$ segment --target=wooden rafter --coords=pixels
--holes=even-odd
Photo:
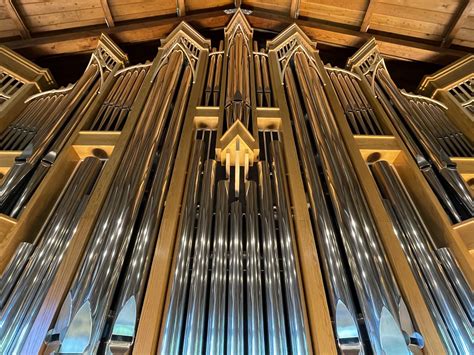
[[[15,5],[12,0],[5,0],[4,2],[7,12],[17,27],[19,33],[22,38],[27,38],[25,39],[31,38],[30,32],[29,31]]]
[[[362,22],[360,29],[361,32],[367,32],[369,28],[371,19],[373,14],[376,7],[377,0],[369,0],[369,3]]]
[[[215,9],[210,11],[179,17],[175,15],[158,19],[149,19],[138,22],[122,23],[112,28],[101,25],[88,30],[80,29],[70,30],[51,35],[2,43],[11,49],[18,50],[29,57],[93,50],[101,33],[109,34],[119,43],[150,41],[163,38],[173,30],[181,21],[185,21],[197,28],[223,28],[230,19],[230,15],[225,14],[221,9]],[[463,51],[444,48],[427,44],[420,41],[399,39],[385,35],[373,35],[337,26],[311,20],[295,19],[288,16],[270,13],[266,10],[254,9],[251,15],[247,16],[250,23],[255,29],[264,29],[278,32],[295,22],[315,41],[331,45],[359,48],[373,36],[378,41],[380,50],[383,55],[406,59],[444,64],[448,64],[468,53]]]
[[[290,17],[293,18],[297,19],[299,15],[301,0],[291,0],[290,9]]]
[[[453,17],[443,40],[441,46],[448,48],[452,43],[458,32],[462,27],[463,24],[469,15],[470,12],[474,5],[474,1],[470,0],[464,0],[460,7]]]
[[[185,0],[177,0],[177,15],[180,16],[185,16],[186,14]]]
[[[101,0],[101,4],[104,14],[105,19],[108,26],[109,27],[114,27],[115,25],[115,23],[107,0]]]

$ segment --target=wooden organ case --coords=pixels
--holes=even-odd
[[[417,94],[400,90],[392,80],[374,39],[368,42],[341,68],[322,63],[315,45],[297,25],[292,25],[263,46],[239,8],[224,30],[224,39],[213,44],[183,21],[162,42],[154,61],[129,67],[127,56],[104,34],[78,82],[58,89],[49,73],[10,51],[0,47],[0,180],[1,353],[270,354],[351,354],[468,353],[472,351],[474,214],[472,181],[474,177],[472,102],[473,56],[467,57],[423,80]]]

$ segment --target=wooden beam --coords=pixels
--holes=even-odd
[[[177,15],[180,16],[185,16],[186,14],[185,0],[177,0]]]
[[[112,28],[108,28],[104,25],[92,27],[87,30],[81,29],[62,31],[56,34],[2,43],[8,47],[19,52],[29,58],[47,55],[92,51],[96,47],[97,40],[101,33],[105,33],[111,36],[118,44],[123,43],[150,41],[166,37],[180,21],[186,21],[198,30],[202,28],[212,29],[223,28],[230,19],[230,15],[225,14],[220,8],[205,12],[188,15],[182,17],[170,16],[154,19],[148,19],[120,24]],[[435,63],[446,65],[468,54],[467,52],[440,47],[413,40],[404,40],[383,35],[374,35],[320,22],[314,19],[309,20],[295,19],[283,14],[275,14],[262,9],[254,9],[251,15],[247,16],[252,26],[256,29],[279,32],[292,23],[296,23],[315,41],[330,45],[359,48],[368,40],[373,37],[377,40],[380,52],[384,55],[396,58]]]
[[[31,38],[30,32],[21,17],[15,5],[12,0],[5,0],[4,3],[8,14],[15,24],[21,37],[25,39]]]
[[[452,43],[468,16],[469,16],[470,12],[474,5],[474,1],[470,0],[465,0],[460,6],[458,10],[453,17],[446,32],[445,36],[441,44],[442,47],[448,48]]]
[[[296,19],[298,18],[300,9],[301,1],[302,0],[291,0],[290,9],[290,17]]]
[[[115,23],[107,0],[101,0],[101,4],[104,14],[105,19],[108,26],[109,27],[114,27],[115,25]]]
[[[377,0],[369,0],[369,3],[364,16],[360,29],[361,32],[367,32],[369,28],[371,19],[375,9],[376,8]]]

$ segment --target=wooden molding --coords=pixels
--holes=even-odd
[[[470,0],[465,0],[460,6],[459,10],[455,14],[452,19],[449,25],[444,38],[441,44],[442,47],[448,48],[452,43],[458,32],[469,15],[470,12],[474,5],[474,2]]]
[[[369,28],[371,19],[375,9],[376,8],[377,0],[369,0],[369,3],[362,22],[360,29],[361,32],[367,32]]]
[[[31,38],[30,32],[21,17],[15,5],[12,0],[5,0],[4,3],[8,14],[13,21],[17,27],[18,30],[21,37],[25,39]]]
[[[186,11],[185,0],[177,0],[177,16],[181,17],[186,15]]]
[[[302,0],[291,0],[290,9],[290,17],[296,19],[298,18],[300,9],[301,1]]]
[[[114,27],[115,25],[115,23],[107,0],[101,0],[101,3],[104,14],[105,19],[108,26],[109,27]]]

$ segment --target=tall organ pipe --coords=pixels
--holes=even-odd
[[[243,235],[243,226],[242,228],[243,218],[242,208],[239,201],[236,201],[231,204],[230,243],[229,248],[229,274],[228,278],[229,284],[228,304],[227,313],[228,318],[227,335],[227,353],[232,354],[244,354],[244,314],[243,275],[243,264],[242,260],[243,254],[243,247],[242,243]]]
[[[267,322],[269,337],[269,349],[271,354],[287,354],[287,338],[284,320],[283,297],[281,287],[274,287],[280,284],[280,277],[278,259],[277,238],[273,210],[272,188],[270,178],[270,171],[268,162],[264,161],[258,163],[259,185],[259,206],[261,218],[263,241],[263,257],[265,281],[265,298],[267,314]]]
[[[193,245],[193,240],[197,210],[199,200],[202,176],[201,172],[203,164],[204,147],[202,140],[195,140],[191,157],[186,189],[182,215],[180,222],[178,233],[180,240],[179,251],[171,291],[170,301],[165,326],[162,343],[158,352],[163,355],[171,355],[180,353],[182,336],[181,335],[186,314],[186,297],[188,290],[188,285],[190,276],[191,256]]]
[[[316,226],[316,240],[321,255],[321,259],[328,289],[331,311],[335,324],[337,338],[342,352],[346,350],[349,352],[355,348],[363,352],[363,345],[357,321],[357,315],[348,280],[343,265],[342,257],[339,250],[335,228],[332,222],[326,199],[321,183],[315,158],[310,149],[311,143],[304,117],[300,104],[292,72],[288,70],[285,74],[285,82],[290,109],[293,119],[295,132],[297,137],[296,141],[298,146],[304,174],[309,201],[311,207],[310,211]]]
[[[74,352],[96,352],[98,347],[131,236],[158,144],[163,133],[174,95],[178,87],[180,70],[183,64],[183,52],[176,50],[170,54],[154,79],[150,96],[153,100],[148,100],[141,114],[136,127],[122,158],[122,163],[114,178],[88,244],[85,255],[63,305],[54,331],[60,334],[61,345],[59,351],[63,353]]]
[[[409,353],[400,324],[399,313],[407,307],[402,307],[403,302],[391,271],[384,251],[381,246],[370,211],[344,145],[339,144],[342,140],[318,75],[309,65],[306,57],[300,53],[295,53],[296,70],[303,94],[311,126],[316,139],[323,166],[326,172],[332,200],[357,291],[372,347],[375,353],[398,354]]]
[[[99,87],[99,82],[97,81],[90,90],[78,108],[55,139],[53,145],[49,148],[47,153],[43,157],[26,185],[19,196],[10,213],[11,217],[17,217],[22,212],[23,208],[29,200],[55,161],[58,155],[74,131],[81,121],[84,115],[87,111],[98,93]]]
[[[248,353],[252,355],[259,355],[265,353],[264,327],[264,317],[263,310],[261,270],[260,255],[259,227],[258,220],[258,203],[257,184],[253,181],[247,181],[245,185],[246,193],[246,246],[247,262],[246,266],[247,272],[247,301],[248,323],[247,327],[248,341]]]
[[[216,211],[215,228],[213,248],[213,261],[212,268],[209,307],[208,329],[207,334],[206,354],[211,355],[224,353],[224,347],[226,340],[226,311],[227,289],[226,279],[227,271],[227,265],[228,243],[227,239],[228,227],[228,218],[229,212],[228,208],[229,188],[227,181],[219,181],[217,185],[217,194]]]
[[[384,69],[378,69],[376,74],[379,79],[381,84],[389,94],[395,105],[403,117],[405,122],[410,128],[419,140],[423,147],[427,152],[433,162],[436,166],[440,174],[456,194],[459,200],[470,215],[474,217],[474,201],[467,185],[457,171],[456,166],[452,161],[433,136],[428,130],[422,130],[419,124],[411,116],[408,102],[395,85]]]
[[[0,210],[7,214],[16,200],[16,194],[27,182],[30,175],[42,158],[62,127],[65,125],[69,117],[79,104],[84,94],[85,96],[98,75],[98,66],[94,64],[89,67],[71,90],[51,114],[51,118],[38,131],[33,139],[19,157],[15,158],[15,163],[4,178],[0,187]]]
[[[14,290],[11,295],[1,314],[0,353],[19,353],[33,323],[47,294],[71,239],[74,234],[98,176],[104,163],[95,157],[87,157],[76,169],[72,177],[50,217],[36,238],[31,247],[37,246],[32,253],[31,258],[24,271],[19,274],[19,279]]]
[[[371,165],[372,171],[384,196],[389,200],[403,231],[402,238],[406,238],[406,245],[411,248],[423,274],[430,291],[441,312],[456,347],[460,354],[472,353],[473,347],[473,329],[446,276],[443,271],[430,242],[430,236],[423,223],[419,218],[415,208],[401,183],[390,166],[386,161],[379,161]]]
[[[183,354],[190,355],[203,352],[204,341],[205,319],[205,314],[207,298],[207,294],[206,290],[208,273],[210,244],[212,225],[212,219],[215,196],[215,173],[217,164],[215,160],[207,160],[204,167],[204,172],[202,189],[200,203],[200,207],[195,250],[193,261],[191,283],[189,293],[188,313],[186,322]]]
[[[146,285],[147,277],[151,264],[166,197],[182,125],[186,109],[186,104],[191,86],[192,73],[189,66],[185,68],[181,84],[181,89],[176,100],[175,109],[171,118],[156,170],[143,214],[141,223],[138,230],[130,261],[125,276],[124,282],[119,292],[116,313],[113,322],[110,347],[114,347],[114,337],[120,338],[120,346],[123,350],[123,337],[128,337],[128,346],[131,347],[134,337]]]
[[[416,164],[443,205],[449,212],[452,217],[456,222],[460,222],[462,220],[460,215],[456,209],[451,198],[447,193],[434,171],[431,163],[426,158],[424,154],[418,146],[405,126],[400,121],[397,114],[383,91],[376,81],[375,83],[375,91],[378,98],[389,118],[406,145],[411,154],[415,160]]]
[[[273,178],[275,189],[275,195],[277,210],[277,216],[284,273],[284,288],[286,296],[286,301],[289,317],[289,324],[291,348],[293,354],[308,354],[305,326],[304,321],[303,308],[301,302],[300,291],[296,270],[296,262],[293,249],[293,243],[295,236],[290,210],[288,205],[290,200],[284,170],[284,162],[282,156],[280,141],[273,141],[271,144],[271,150],[273,158]]]

